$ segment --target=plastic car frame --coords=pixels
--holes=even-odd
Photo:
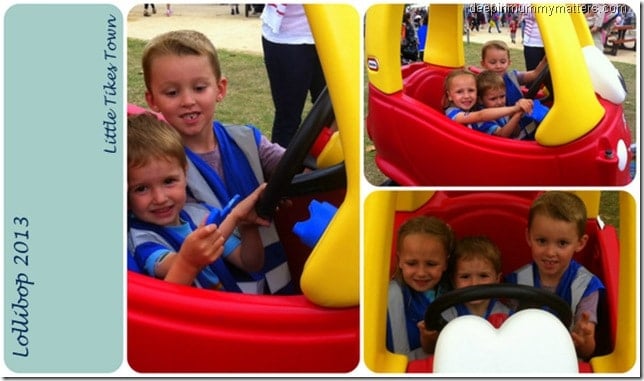
[[[423,61],[401,66],[400,53],[400,25],[404,8],[403,4],[371,6],[367,11],[365,29],[366,68],[369,82],[367,132],[375,147],[375,164],[393,184],[408,186],[556,186],[625,185],[631,181],[630,164],[634,154],[631,150],[631,132],[626,124],[622,105],[626,93],[621,74],[595,46],[582,13],[567,11],[566,5],[551,14],[544,13],[547,5],[535,5],[536,18],[542,35],[553,85],[554,101],[548,104],[550,110],[538,127],[535,141],[521,141],[493,136],[470,130],[446,117],[441,106],[445,77],[452,69],[465,68],[463,42],[463,4],[432,4],[428,6],[429,22]]]
[[[530,204],[540,191],[399,191],[385,190],[371,193],[366,201],[364,214],[365,228],[364,356],[366,365],[374,372],[397,373],[431,372],[435,370],[434,355],[422,360],[408,360],[407,356],[390,352],[386,347],[387,288],[395,267],[396,231],[406,219],[420,215],[434,215],[451,225],[457,238],[470,235],[485,235],[497,244],[502,254],[502,272],[506,274],[531,261],[531,254],[524,237]],[[596,331],[597,348],[590,361],[577,361],[574,371],[582,373],[627,373],[635,364],[637,329],[636,301],[637,295],[636,270],[636,208],[634,199],[628,192],[619,192],[619,232],[613,227],[603,223],[599,215],[600,192],[577,191],[587,205],[588,214],[587,231],[589,239],[585,249],[575,255],[575,259],[599,277],[607,288],[601,297],[598,315],[602,323]],[[479,368],[479,377],[490,361],[470,356],[466,353],[468,348],[476,348],[473,337],[449,339],[440,344],[444,330],[439,334],[436,355],[441,345],[458,347],[457,356],[461,356],[460,371],[467,373]],[[485,346],[491,351],[504,349],[520,354],[519,360],[532,359],[532,363],[548,357],[551,346],[521,346],[520,341],[503,346]],[[499,355],[500,367],[495,373],[503,373],[510,369],[512,354]],[[517,374],[541,374],[551,368],[537,368],[525,366],[522,371],[514,369]],[[538,332],[546,339],[554,340],[561,335],[545,329]],[[553,328],[560,331],[564,324],[558,323]],[[573,347],[572,359],[576,361]],[[470,362],[463,362],[466,355]],[[455,320],[444,326],[449,327]]]
[[[340,163],[325,164],[318,162],[318,170],[286,180],[287,190],[273,184],[280,196],[288,196],[294,206],[275,212],[274,219],[280,239],[286,250],[293,279],[301,292],[291,296],[252,295],[206,290],[169,283],[130,271],[127,277],[127,349],[129,365],[137,372],[195,373],[212,372],[349,372],[357,366],[359,359],[359,147],[358,139],[359,107],[359,17],[350,5],[304,5],[327,81],[329,99],[340,139],[331,139],[326,145],[336,144],[335,151],[341,154]],[[335,206],[337,210],[313,248],[304,245],[292,231],[294,223],[309,219],[308,206],[311,200],[326,201]],[[337,179],[336,165],[341,170],[344,181],[339,182],[341,189],[327,189],[311,184],[307,179],[324,176],[327,169]],[[296,146],[286,152],[302,149]],[[285,167],[297,166],[294,162]]]

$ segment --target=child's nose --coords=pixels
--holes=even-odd
[[[165,201],[167,197],[166,196],[165,192],[162,189],[154,188],[151,193],[152,193],[152,199],[154,203],[161,203]]]
[[[547,254],[551,255],[555,255],[556,254],[558,249],[557,246],[558,245],[552,244],[547,246]]]
[[[184,91],[181,98],[181,102],[183,106],[189,106],[195,103],[193,94],[190,92],[188,91]]]

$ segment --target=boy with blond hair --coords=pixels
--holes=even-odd
[[[506,276],[506,282],[532,286],[556,293],[570,305],[574,316],[571,334],[578,357],[587,360],[595,351],[595,330],[598,323],[597,311],[600,294],[604,287],[600,279],[583,266],[573,259],[574,255],[582,250],[588,242],[588,236],[585,232],[587,219],[585,203],[575,194],[562,191],[550,191],[544,193],[533,202],[529,212],[526,239],[531,250],[533,262]]]
[[[229,125],[214,121],[216,108],[225,97],[228,89],[228,81],[223,74],[216,49],[204,33],[192,30],[176,30],[161,34],[150,40],[145,47],[142,56],[142,65],[146,90],[145,97],[150,109],[163,115],[164,119],[180,134],[188,159],[187,182],[189,194],[192,199],[218,207],[226,205],[235,194],[245,197],[249,195],[273,173],[284,153],[284,148],[269,141],[256,127],[248,125]],[[260,272],[266,281],[267,291],[272,294],[291,294],[295,292],[295,286],[292,280],[285,251],[280,242],[275,225],[260,227],[260,232],[265,250],[265,264]]]
[[[506,100],[506,105],[513,105],[520,99],[524,97],[520,86],[528,84],[534,81],[546,66],[546,62],[545,57],[534,70],[526,71],[510,70],[511,61],[509,48],[505,42],[498,40],[492,40],[486,42],[483,46],[481,52],[481,65],[484,69],[493,71],[502,76],[506,84],[507,93]]]
[[[481,51],[481,65],[484,69],[494,71],[503,77],[506,87],[506,105],[513,105],[523,98],[522,86],[532,83],[546,67],[547,63],[545,57],[542,59],[534,70],[526,71],[510,70],[511,61],[509,48],[505,42],[498,40],[491,40],[484,44]],[[520,139],[534,139],[534,134],[537,127],[537,122],[530,117],[524,116],[520,121],[520,126],[522,130]]]

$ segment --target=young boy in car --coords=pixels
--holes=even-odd
[[[460,289],[465,287],[500,283],[502,279],[501,253],[497,246],[486,236],[467,236],[458,240],[453,253],[449,258],[448,269],[453,289]],[[450,321],[459,316],[470,315],[477,315],[489,321],[495,328],[499,328],[506,319],[514,312],[498,298],[471,301],[456,305],[443,311],[441,315],[446,321]]]
[[[242,271],[250,273],[260,270],[264,261],[262,244],[258,230],[258,224],[267,225],[267,221],[261,219],[254,213],[254,206],[266,184],[263,184],[233,208],[218,225],[204,223],[215,208],[202,203],[187,203],[186,186],[187,160],[179,133],[166,123],[149,113],[128,117],[127,192],[128,216],[128,248],[139,267],[147,274],[170,282],[210,289],[253,293],[248,284],[242,286],[232,276],[228,267],[221,262],[221,257]],[[237,227],[239,238],[233,232]]]
[[[574,316],[571,334],[578,358],[588,359],[595,351],[595,329],[598,322],[597,311],[600,293],[604,286],[599,278],[572,258],[584,248],[589,238],[585,231],[587,214],[584,202],[575,194],[562,191],[550,191],[544,193],[535,200],[530,208],[526,238],[532,253],[533,262],[506,276],[505,280],[510,283],[529,285],[556,293],[570,305]]]
[[[527,71],[510,70],[511,61],[510,56],[510,50],[505,42],[498,40],[492,40],[486,42],[483,46],[481,52],[481,65],[484,69],[493,71],[502,76],[506,85],[506,106],[515,105],[519,100],[523,98],[522,86],[530,84],[537,79],[541,72],[545,69],[547,62],[545,58],[541,60],[535,69]],[[523,117],[520,121],[520,125],[527,133],[527,138],[533,138],[537,123],[532,119],[528,117]]]

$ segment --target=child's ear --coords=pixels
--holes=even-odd
[[[526,228],[525,231],[525,238],[528,245],[529,247],[533,246],[531,244],[529,228]]]
[[[585,234],[580,237],[577,248],[576,248],[575,252],[580,252],[585,247],[587,243],[589,238],[588,234]]]
[[[148,106],[152,111],[159,112],[158,107],[157,107],[152,94],[150,91],[146,91],[145,94],[145,98]]]
[[[215,101],[220,102],[225,98],[227,91],[227,79],[226,77],[222,77],[217,83],[218,93],[218,94]]]

